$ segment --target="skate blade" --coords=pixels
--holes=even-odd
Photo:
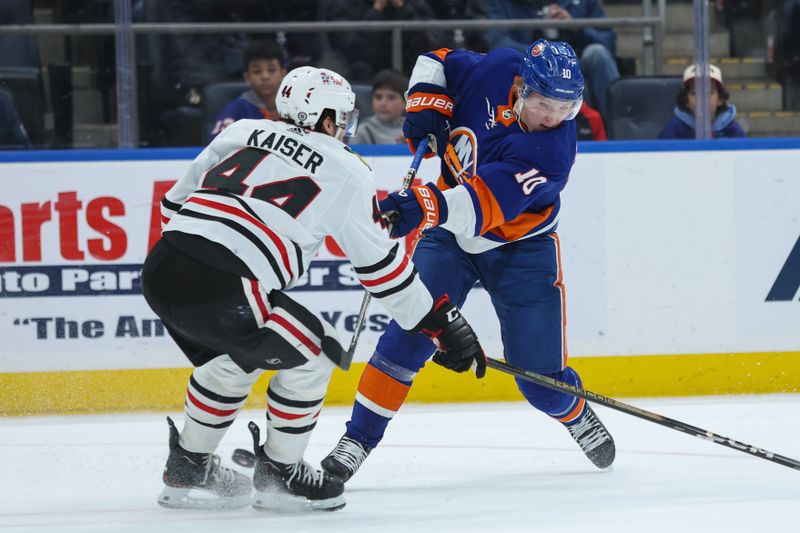
[[[252,507],[257,510],[262,511],[268,511],[284,513],[299,513],[311,511],[335,511],[345,507],[346,501],[343,494],[335,497],[322,500],[310,500],[301,496],[294,496],[286,493],[276,492],[264,492],[256,491],[255,495],[252,500]]]
[[[225,497],[214,494],[195,488],[178,488],[165,486],[158,498],[158,504],[163,507],[171,509],[185,509],[210,511],[231,510],[240,509],[248,506],[251,502],[252,498],[250,493],[244,495],[232,497]]]

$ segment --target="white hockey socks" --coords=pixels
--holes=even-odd
[[[274,461],[285,464],[294,464],[302,459],[321,409],[333,369],[335,365],[324,356],[320,356],[302,366],[280,371],[271,379],[267,393],[267,438],[264,450],[268,457]]]
[[[188,451],[206,453],[211,453],[216,449],[244,403],[253,385],[264,370],[247,373],[232,361],[228,355],[222,355],[195,369],[188,383],[185,405],[185,423],[179,439],[180,446]]]

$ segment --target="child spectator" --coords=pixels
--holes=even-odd
[[[349,142],[353,144],[397,144],[405,142],[402,130],[404,116],[405,102],[404,93],[407,88],[408,80],[403,74],[395,70],[387,69],[378,72],[373,80],[372,105],[374,114],[359,125],[357,133]]]
[[[677,105],[674,111],[675,115],[659,134],[658,139],[695,139],[695,125],[696,97],[694,83],[697,73],[696,65],[690,65],[683,73],[683,85],[677,97]],[[709,65],[709,77],[711,81],[709,110],[713,110],[712,129],[714,138],[725,137],[746,137],[745,132],[735,119],[736,115],[736,109],[734,105],[728,103],[729,94],[723,85],[721,71],[716,65]]]
[[[285,55],[281,46],[273,42],[265,41],[260,41],[252,44],[247,48],[244,54],[244,70],[243,77],[250,89],[226,105],[218,116],[209,136],[209,141],[213,140],[221,131],[234,122],[240,119],[266,119],[277,120],[275,101],[277,89],[287,72]]]

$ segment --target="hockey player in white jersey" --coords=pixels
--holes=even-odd
[[[435,340],[454,367],[476,364],[479,377],[485,372],[485,357],[473,331],[446,295],[435,302],[418,277],[415,266],[394,241],[389,240],[377,211],[376,191],[369,167],[341,141],[347,128],[356,120],[355,96],[346,80],[330,70],[302,67],[289,72],[280,86],[276,104],[281,121],[239,120],[222,132],[198,157],[162,201],[163,236],[146,258],[142,274],[143,295],[195,368],[186,390],[184,427],[180,433],[169,418],[170,452],[165,468],[159,504],[173,508],[234,508],[251,504],[257,509],[334,510],[345,506],[343,482],[303,462],[304,452],[319,414],[334,366],[346,369],[351,364],[332,327],[284,293],[299,281],[327,235],[333,236],[352,263],[361,282],[405,330],[425,333]],[[278,370],[267,390],[267,442],[261,446],[258,425],[250,423],[257,460],[253,480],[223,465],[213,453],[264,369]]]

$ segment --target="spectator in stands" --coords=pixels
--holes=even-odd
[[[562,30],[548,29],[543,32],[525,29],[503,30],[490,30],[487,35],[491,48],[511,47],[525,53],[530,43],[541,37],[553,40],[564,40],[569,42],[580,57],[581,69],[584,75],[587,90],[584,94],[590,105],[604,115],[606,111],[606,95],[608,88],[620,75],[614,56],[616,45],[616,34],[612,29],[587,27],[576,30]],[[487,18],[492,19],[513,19],[540,18],[556,20],[568,20],[574,18],[606,18],[599,0],[561,0],[548,4],[535,0],[487,0]]]
[[[372,106],[374,114],[359,125],[357,133],[349,142],[349,144],[400,144],[405,142],[402,130],[404,116],[405,102],[404,93],[408,85],[408,79],[400,72],[388,68],[377,73],[373,81]]]
[[[602,117],[599,112],[591,107],[584,101],[576,119],[577,132],[578,140],[584,141],[588,140],[601,141],[607,140],[607,135]]]
[[[240,119],[257,119],[266,118],[274,121],[278,118],[275,101],[277,90],[287,71],[285,53],[281,46],[276,43],[268,41],[258,41],[251,44],[245,52],[243,77],[250,89],[246,91],[226,105],[218,116],[209,136],[209,142],[215,138],[221,131],[234,122]]]
[[[331,45],[344,59],[350,71],[341,73],[352,81],[370,80],[376,72],[391,67],[391,31],[374,32],[350,31],[352,32],[333,32],[328,35]],[[433,19],[434,15],[426,0],[331,0],[326,13],[326,19],[330,21],[377,21],[428,20]],[[431,49],[432,40],[428,32],[402,32],[403,71],[409,72],[413,67],[418,55]]]
[[[765,24],[767,49],[767,71],[783,85],[783,110],[800,110],[800,30],[800,0],[765,0],[765,6],[766,16],[762,17]]]
[[[13,149],[30,148],[30,142],[27,134],[14,105],[12,95],[7,91],[0,89],[0,148]]]
[[[695,80],[697,76],[697,69],[695,65],[690,65],[683,73],[683,85],[677,97],[677,105],[674,111],[675,115],[659,134],[658,139],[695,139],[695,128],[696,99],[695,88]],[[713,138],[728,137],[746,137],[745,132],[735,119],[736,115],[736,109],[734,105],[728,103],[729,94],[724,86],[720,69],[714,65],[709,65],[709,76],[711,81],[709,110],[713,110],[712,127]]]
[[[324,44],[324,34],[320,32],[288,32],[281,31],[266,35],[262,33],[252,37],[259,39],[266,39],[273,40],[283,47],[287,54],[287,63],[286,67],[289,71],[299,66],[312,65],[316,66],[323,54]],[[293,22],[312,22],[321,20],[320,15],[320,9],[322,2],[331,0],[294,0],[283,2],[256,0],[259,5],[248,9],[247,16],[247,21],[258,21],[278,23]]]
[[[486,10],[484,0],[427,0],[434,13],[434,17],[439,20],[481,20],[486,19]],[[489,48],[486,39],[486,29],[478,30],[449,30],[441,32],[437,32],[435,41],[432,48],[443,47],[454,49],[466,49],[478,52],[488,52]]]
[[[31,35],[0,34],[0,67],[29,67],[38,71],[40,61],[36,37]],[[32,0],[3,0],[0,4],[0,25],[34,24]]]
[[[172,35],[167,55],[167,71],[171,78],[171,84],[180,105],[197,106],[201,103],[203,89],[207,84],[215,81],[237,77],[240,73],[244,50],[248,44],[244,34],[233,33],[227,34],[187,34],[181,33]],[[163,0],[163,9],[166,18],[165,22],[185,23],[202,22],[248,22],[249,8],[259,3],[254,0],[242,0],[232,3],[226,0]]]

